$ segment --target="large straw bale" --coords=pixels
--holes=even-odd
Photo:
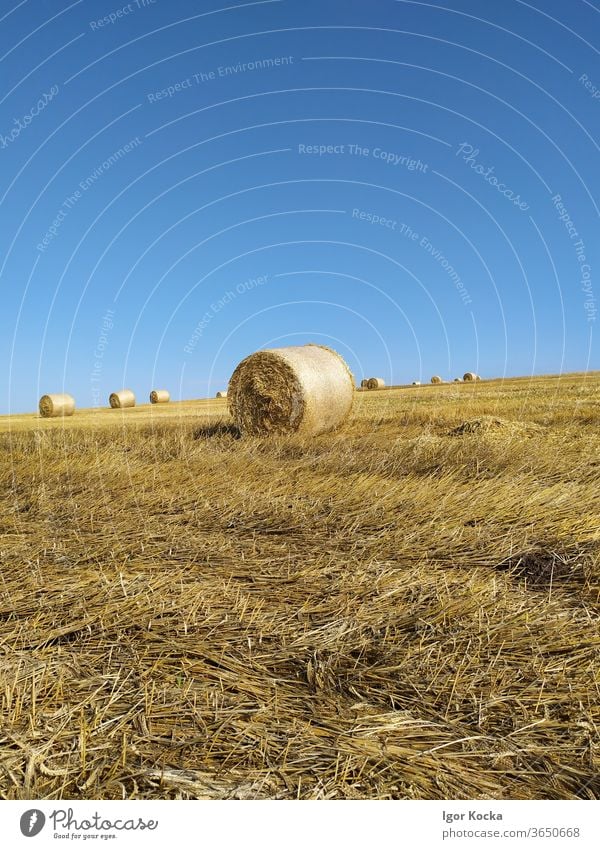
[[[443,382],[441,377],[437,375],[433,375],[435,376],[432,376],[431,381],[432,384],[440,384]]]
[[[477,380],[477,376],[475,373],[471,372],[466,372],[463,377],[464,382],[472,382]]]
[[[170,400],[170,394],[168,390],[153,390],[150,394],[150,400],[151,404],[155,404],[168,403]]]
[[[134,407],[136,402],[134,393],[128,389],[124,389],[113,393],[109,397],[109,403],[112,408],[119,408]]]
[[[304,435],[317,435],[334,429],[342,423],[350,411],[354,395],[354,378],[345,362],[337,352],[324,346],[310,344],[303,346],[293,346],[256,352],[245,359],[237,366],[229,382],[228,395],[230,413],[242,433],[258,435],[295,432]]]
[[[383,378],[373,377],[368,379],[367,384],[367,389],[372,390],[380,389],[385,387],[385,382]]]
[[[75,410],[75,399],[70,395],[66,393],[60,393],[58,394],[47,394],[42,396],[39,402],[39,412],[42,417],[72,416]]]

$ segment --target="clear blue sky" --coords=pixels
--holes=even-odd
[[[434,372],[450,379],[470,369],[489,377],[600,368],[595,331],[599,286],[600,11],[586,0],[399,2],[395,0],[276,0],[248,3],[117,0],[3,0],[0,4],[0,266],[2,288],[0,412],[32,411],[43,392],[70,391],[81,408],[106,403],[110,392],[127,385],[144,401],[152,387],[168,387],[175,398],[205,397],[224,387],[238,360],[259,348],[312,341],[330,344],[345,356],[357,378],[378,374],[393,384],[428,379]]]

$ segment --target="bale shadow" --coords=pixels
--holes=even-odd
[[[241,433],[238,427],[230,423],[225,422],[221,423],[215,423],[202,425],[194,430],[193,434],[193,438],[197,440],[204,439],[227,436],[234,439],[241,439]]]

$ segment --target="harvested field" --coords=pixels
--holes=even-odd
[[[350,418],[338,432],[315,437],[242,438],[217,400],[77,412],[64,420],[19,415],[0,419],[2,522],[0,602],[0,797],[7,799],[231,798],[600,799],[600,373],[549,378],[475,382],[356,393]]]

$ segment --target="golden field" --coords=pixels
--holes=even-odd
[[[600,798],[600,373],[581,375],[357,392],[350,421],[336,433],[315,438],[239,438],[227,415],[227,401],[198,401],[123,410],[80,411],[65,421],[22,416],[0,418],[2,509],[0,608],[0,794],[1,798],[404,798],[429,799]]]

